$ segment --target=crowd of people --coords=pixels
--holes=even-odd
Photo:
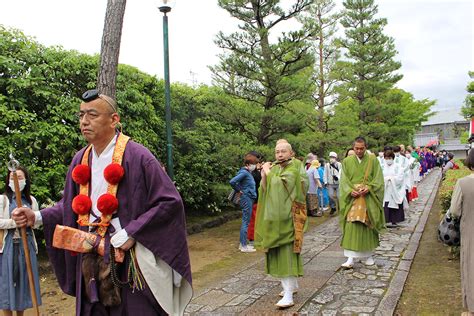
[[[441,167],[445,171],[456,167],[451,153],[433,151],[429,148],[423,148],[400,145],[386,146],[376,155],[367,150],[367,141],[362,137],[357,137],[341,162],[336,152],[330,151],[327,161],[313,153],[308,153],[305,158],[296,157],[290,144],[285,140],[279,140],[275,148],[275,162],[264,162],[262,155],[254,151],[244,155],[244,164],[230,183],[233,189],[241,195],[239,204],[242,211],[242,221],[239,248],[241,252],[255,252],[257,248],[264,249],[266,254],[266,273],[281,279],[282,286],[281,299],[276,305],[281,308],[293,306],[293,294],[298,291],[297,277],[303,274],[299,248],[302,242],[302,233],[308,226],[307,216],[332,216],[339,215],[342,232],[341,246],[347,259],[341,266],[345,269],[353,268],[355,260],[362,260],[367,265],[374,265],[373,251],[379,244],[379,236],[382,230],[396,228],[404,222],[411,202],[418,199],[417,187],[421,179],[431,172],[435,167]],[[294,214],[305,213],[299,217]]]
[[[116,101],[93,90],[85,93],[77,115],[82,134],[89,144],[75,155],[68,171],[62,200],[53,206],[40,210],[34,197],[30,194],[31,182],[27,170],[20,166],[8,173],[5,184],[6,192],[0,199],[0,284],[0,307],[6,315],[22,315],[24,310],[35,304],[31,294],[36,292],[37,306],[41,304],[36,256],[37,246],[31,229],[42,225],[49,259],[62,290],[76,298],[76,315],[122,315],[136,313],[147,315],[183,314],[192,296],[190,263],[186,238],[184,207],[176,187],[151,152],[122,133]],[[244,253],[265,250],[265,272],[280,279],[282,287],[281,298],[276,304],[280,309],[294,306],[293,296],[298,290],[297,278],[303,275],[303,261],[301,255],[304,233],[308,227],[308,216],[339,215],[342,232],[341,246],[348,260],[341,267],[351,269],[357,259],[364,258],[367,265],[374,265],[373,251],[379,244],[379,235],[385,228],[395,227],[404,221],[410,202],[418,197],[417,186],[421,178],[438,165],[444,172],[457,167],[451,154],[401,145],[386,147],[376,156],[367,150],[367,141],[362,137],[357,137],[341,162],[336,152],[330,151],[327,161],[310,152],[305,158],[296,158],[290,143],[282,138],[276,142],[274,162],[266,161],[260,153],[253,151],[245,154],[242,166],[230,182],[242,212],[242,223],[239,236],[239,249]],[[467,210],[466,205],[472,205],[470,178],[457,186],[453,195],[456,200],[453,214],[459,215]],[[471,222],[469,215],[462,215],[461,231]],[[33,275],[32,285],[27,280],[27,268]],[[31,266],[25,265],[25,256],[30,256]],[[467,287],[465,293],[472,293],[472,288]],[[27,252],[19,245],[24,242]],[[461,256],[464,263],[470,258]],[[28,291],[33,284],[36,291]],[[473,242],[462,246],[471,247]]]

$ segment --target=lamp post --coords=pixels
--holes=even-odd
[[[165,120],[166,124],[167,146],[167,171],[170,178],[174,181],[174,171],[172,153],[172,141],[171,118],[171,104],[170,89],[169,66],[169,56],[168,33],[168,18],[167,13],[169,13],[174,5],[175,0],[159,0],[158,3],[158,8],[163,14],[163,37],[164,59],[164,69],[165,91]]]

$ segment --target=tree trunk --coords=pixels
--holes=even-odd
[[[323,24],[321,16],[321,12],[319,9],[318,14],[318,22],[320,26],[319,43],[319,82],[320,80],[319,87],[318,95],[319,101],[318,107],[319,113],[318,124],[320,132],[326,132],[325,127],[324,117],[325,97],[324,87],[325,83],[324,73],[323,60],[323,44],[324,46]]]
[[[121,38],[123,22],[126,4],[126,0],[108,0],[102,40],[100,64],[97,87],[100,93],[107,95],[115,99],[116,91],[116,81],[118,64]]]

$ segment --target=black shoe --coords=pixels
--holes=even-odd
[[[334,216],[336,212],[336,209],[334,208],[333,207],[330,211],[329,215],[332,216]]]

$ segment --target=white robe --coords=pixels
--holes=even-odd
[[[385,160],[382,169],[385,183],[384,196],[384,204],[388,201],[388,207],[398,209],[400,203],[402,203],[405,196],[404,175],[404,170],[399,164],[395,163],[389,166]]]

